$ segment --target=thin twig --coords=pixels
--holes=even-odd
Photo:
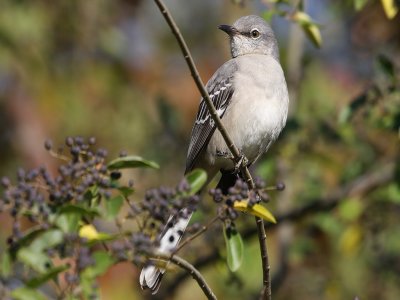
[[[168,262],[171,262],[185,270],[195,279],[204,293],[207,297],[209,299],[217,299],[213,292],[212,291],[199,271],[192,265],[190,263],[176,255],[172,255],[172,256],[160,253],[155,256],[155,257],[149,259],[158,260],[160,260]]]
[[[222,136],[227,146],[231,152],[236,163],[240,162],[242,157],[238,149],[223,125],[221,120],[211,100],[201,79],[192,57],[184,39],[181,34],[179,29],[171,15],[162,0],[154,0],[172,31],[176,38],[198,89],[206,104],[211,116]],[[269,265],[267,248],[266,243],[266,235],[264,227],[264,223],[261,218],[255,217],[258,233],[263,271],[264,299],[271,299],[270,276],[269,271],[270,267]],[[251,175],[246,165],[241,165],[240,170],[250,189],[254,189],[254,183]]]
[[[200,230],[199,230],[194,234],[181,243],[179,247],[174,250],[172,254],[173,255],[180,251],[185,245],[192,241],[206,231],[212,225],[218,220],[219,220],[219,216],[217,216],[215,217],[205,225],[204,224]]]

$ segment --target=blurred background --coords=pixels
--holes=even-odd
[[[399,81],[400,51],[400,13],[391,16],[384,4],[392,1],[344,1],[322,0],[289,1],[167,0],[168,5],[187,42],[204,82],[230,57],[227,36],[216,28],[220,24],[230,24],[242,15],[256,14],[270,19],[280,45],[282,63],[290,91],[291,108],[288,123],[279,140],[252,171],[272,185],[282,180],[286,186],[285,192],[271,192],[269,208],[279,220],[278,224],[267,226],[274,299],[400,299],[400,143],[400,88]],[[154,160],[162,166],[160,171],[137,171],[133,174],[138,198],[149,188],[162,185],[176,185],[183,173],[190,132],[200,97],[175,40],[153,1],[129,0],[51,1],[1,0],[0,5],[0,176],[15,174],[17,167],[52,166],[55,162],[42,147],[46,137],[61,145],[67,135],[96,136],[99,145],[108,149],[111,156],[117,156],[120,150]],[[245,240],[245,260],[238,273],[230,274],[226,266],[222,233],[215,241],[205,236],[183,256],[197,264],[220,299],[256,299],[261,285],[261,269],[253,219],[244,215],[237,224]],[[138,270],[133,265],[121,264],[110,269],[100,280],[102,299],[150,299],[138,286]],[[178,271],[167,273],[158,299],[205,299],[194,280],[185,280]],[[307,13],[319,26],[323,42],[319,49],[314,46],[302,26],[291,17],[298,8]],[[5,248],[5,240],[10,231],[8,217],[0,214],[0,250]],[[212,211],[212,202],[205,200],[198,219],[210,219],[205,212]]]

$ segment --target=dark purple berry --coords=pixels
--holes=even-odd
[[[3,177],[1,180],[1,184],[4,188],[8,188],[11,184],[11,183],[8,177]]]
[[[75,144],[79,145],[77,146],[82,146],[84,144],[84,140],[83,137],[79,136],[75,137],[74,140]]]
[[[73,146],[70,151],[72,155],[76,156],[79,155],[80,151],[81,150],[79,146]]]
[[[285,188],[285,184],[283,182],[279,182],[278,184],[277,182],[276,189],[279,191],[283,191]]]
[[[94,137],[90,137],[88,141],[89,145],[95,145],[96,143],[96,138]]]
[[[113,172],[111,172],[110,176],[112,180],[117,180],[121,178],[121,172],[115,171]]]
[[[20,182],[21,181],[25,179],[25,170],[21,168],[20,167],[17,171],[17,178]]]
[[[74,139],[71,137],[67,137],[65,141],[65,144],[69,147],[73,146],[74,143]]]
[[[52,149],[53,145],[52,141],[49,139],[47,139],[44,144],[45,149],[48,151]]]

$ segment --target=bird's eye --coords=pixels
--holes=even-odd
[[[252,29],[250,33],[251,37],[254,39],[256,39],[260,37],[260,31],[259,33],[258,29]]]

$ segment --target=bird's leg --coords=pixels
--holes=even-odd
[[[240,156],[239,160],[236,162],[235,167],[235,171],[237,171],[238,172],[242,167],[246,167],[247,166],[249,162],[248,160],[242,152],[240,155]]]
[[[243,167],[249,166],[248,165],[249,161],[248,160],[242,152],[240,150],[240,157],[238,161],[236,161],[235,157],[229,152],[217,150],[216,153],[217,156],[232,160],[234,163],[235,165],[233,174],[234,173],[239,173],[240,169]]]

